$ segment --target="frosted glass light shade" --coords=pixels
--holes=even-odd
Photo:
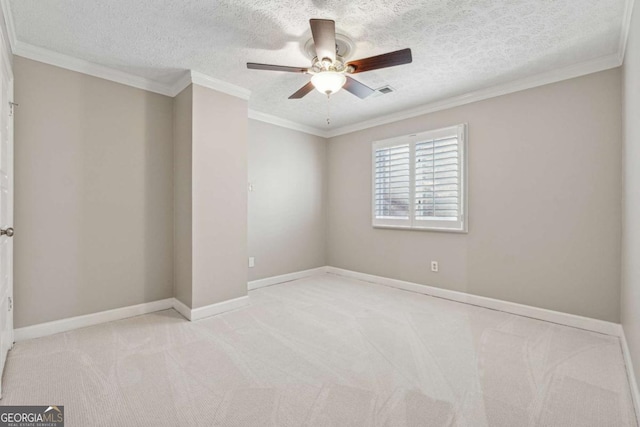
[[[331,94],[335,93],[340,90],[346,81],[346,77],[341,73],[333,71],[323,71],[312,76],[311,81],[315,88],[320,92],[324,94]]]

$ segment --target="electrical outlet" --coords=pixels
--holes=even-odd
[[[250,269],[251,268],[255,267],[255,257],[249,257],[248,261],[248,265]]]
[[[439,270],[439,266],[437,261],[431,261],[431,271],[437,273]]]

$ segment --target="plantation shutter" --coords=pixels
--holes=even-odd
[[[406,225],[410,224],[411,200],[411,157],[409,143],[399,145],[382,147],[374,149],[374,218],[379,224],[396,225]]]
[[[444,231],[467,232],[466,176],[466,124],[374,142],[372,147],[373,161],[373,184],[372,189],[373,227],[394,227]]]
[[[461,193],[460,178],[460,162],[459,143],[457,135],[416,143],[415,150],[415,220],[439,219],[458,220],[460,213],[460,197]]]

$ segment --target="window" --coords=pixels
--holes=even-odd
[[[373,183],[372,187],[373,227],[384,227],[463,232],[467,232],[466,163],[466,124],[395,138],[373,142]]]

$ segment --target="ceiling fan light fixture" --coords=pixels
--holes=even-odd
[[[320,92],[328,95],[333,94],[337,92],[343,87],[346,82],[346,78],[344,74],[339,72],[333,71],[322,71],[312,76],[311,81],[314,87]]]
[[[336,34],[334,21],[326,19],[310,19],[312,37],[305,45],[304,49],[310,58],[312,63],[310,68],[285,66],[269,64],[247,63],[249,69],[278,71],[299,73],[312,75],[311,80],[289,97],[289,99],[300,99],[309,94],[315,88],[320,92],[327,95],[327,102],[331,95],[343,88],[348,92],[363,99],[377,92],[349,75],[411,63],[413,59],[409,48],[357,60],[345,61],[351,51],[353,43],[345,37]]]

